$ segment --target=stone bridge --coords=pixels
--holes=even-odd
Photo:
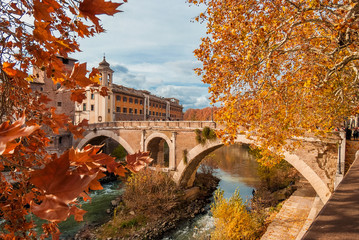
[[[123,121],[121,122],[109,122],[90,124],[84,134],[84,138],[74,144],[76,146],[81,149],[88,143],[95,144],[109,143],[109,141],[115,141],[116,145],[121,144],[128,153],[132,154],[139,151],[150,151],[155,163],[164,166],[164,171],[170,172],[174,180],[179,184],[186,186],[192,186],[195,178],[196,171],[200,164],[203,158],[211,152],[224,145],[219,139],[212,140],[208,140],[203,144],[199,144],[196,140],[196,128],[201,130],[205,127],[209,127],[212,129],[219,129],[215,122],[206,121],[202,122],[198,121]],[[292,152],[284,152],[285,159],[307,179],[316,191],[321,200],[326,203],[331,195],[335,187],[342,178],[344,170],[345,146],[345,141],[344,134],[338,132],[334,132],[327,137],[320,139],[312,137],[303,138],[303,143],[301,147]],[[253,144],[253,141],[249,139],[244,135],[238,135],[236,142],[243,144]],[[290,141],[299,141],[294,139]]]

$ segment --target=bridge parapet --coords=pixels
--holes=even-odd
[[[211,121],[118,121],[114,122],[107,122],[91,124],[86,129],[106,129],[110,128],[115,129],[147,129],[151,128],[168,129],[195,129],[200,128],[209,127],[213,129],[216,128],[216,123]]]

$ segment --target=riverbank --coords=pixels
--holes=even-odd
[[[177,227],[182,222],[193,218],[199,214],[204,214],[207,210],[206,206],[210,203],[213,192],[215,191],[220,180],[216,177],[210,174],[198,174],[193,188],[182,191],[179,198],[174,199],[163,204],[160,213],[152,214],[148,213],[145,208],[128,208],[124,206],[124,201],[120,198],[115,201],[118,206],[114,207],[110,214],[116,215],[112,220],[100,226],[88,226],[75,235],[75,239],[150,239],[160,239],[163,235]]]
[[[323,206],[322,202],[316,194],[315,190],[311,186],[308,182],[303,181],[297,184],[297,190],[286,200],[284,202],[281,209],[273,220],[269,225],[265,233],[261,238],[261,240],[294,239],[301,239],[312,222],[320,210]]]

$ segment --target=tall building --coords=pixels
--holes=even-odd
[[[76,104],[75,112],[75,122],[77,123],[84,119],[88,119],[90,123],[94,123],[107,121],[136,121],[159,120],[183,120],[183,108],[178,99],[160,97],[152,94],[148,91],[144,90],[138,90],[113,83],[113,75],[114,71],[111,69],[109,64],[104,57],[102,62],[99,63],[98,69],[101,75],[100,82],[101,86],[99,87],[105,86],[109,88],[109,95],[105,97],[101,96],[95,87],[88,87],[86,90],[86,100],[81,104]]]

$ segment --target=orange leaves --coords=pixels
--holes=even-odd
[[[73,89],[75,90],[71,90],[71,100],[75,102],[75,101],[79,103],[82,103],[86,98],[86,94],[85,96],[86,92],[85,89]]]
[[[80,3],[79,10],[82,17],[89,18],[98,28],[99,26],[99,19],[95,16],[102,14],[113,15],[117,13],[122,11],[116,9],[124,3],[112,3],[111,1],[97,0],[84,0]]]
[[[67,151],[59,158],[53,157],[53,161],[46,165],[44,169],[37,170],[33,172],[30,181],[33,184],[45,194],[40,205],[33,203],[31,205],[32,212],[39,217],[53,222],[66,220],[70,213],[70,205],[88,186],[91,181],[96,178],[97,174],[96,172],[91,175],[80,175],[70,169],[70,161],[69,152]]]
[[[61,4],[60,6],[55,0],[46,0],[42,1],[38,0],[35,0],[33,3],[33,8],[34,12],[33,13],[36,20],[41,21],[41,20],[48,21],[52,21],[53,19],[53,17],[51,17],[51,13],[55,11],[55,9],[57,9],[61,8]]]
[[[33,33],[34,37],[41,41],[50,41],[54,39],[50,31],[50,26],[51,26],[49,22],[37,22],[36,20],[35,25],[35,27],[33,31]]]
[[[26,127],[24,127],[25,121],[25,116],[22,116],[21,118],[16,121],[12,124],[11,125],[8,121],[0,125],[0,155],[6,153],[12,153],[17,144],[18,143],[9,143],[16,139],[20,137],[27,136],[34,132],[35,130],[39,129],[39,126],[37,125]]]
[[[82,63],[82,64],[75,63],[74,67],[69,77],[71,79],[76,82],[79,86],[84,87],[88,86],[89,85],[94,83],[86,77],[87,72],[86,65],[86,63]]]
[[[75,206],[77,198],[81,196],[88,196],[83,192],[89,189],[98,190],[102,189],[102,185],[97,181],[104,176],[103,171],[113,172],[125,176],[125,167],[120,163],[115,162],[114,158],[99,152],[101,146],[92,146],[88,145],[82,150],[70,149],[58,158],[53,154],[52,161],[46,165],[43,169],[36,170],[32,172],[30,180],[43,195],[39,200],[41,200],[41,204],[31,203],[31,209],[34,214],[41,218],[52,222],[65,221],[70,214],[74,214],[76,220],[81,220],[85,211],[79,209]],[[127,156],[127,163],[126,167],[135,173],[153,160],[149,157],[149,153],[145,152]]]
[[[76,203],[75,199],[80,195],[85,198],[88,188],[99,189],[98,179],[108,163],[112,171],[125,175],[124,168],[102,153],[96,153],[99,149],[83,154],[76,152],[72,154],[68,152],[58,158],[54,156],[50,158],[46,152],[50,140],[48,134],[59,134],[59,129],[68,127],[75,137],[80,137],[83,131],[81,127],[85,122],[76,126],[68,122],[70,118],[60,113],[54,108],[50,108],[46,106],[50,100],[46,95],[32,92],[30,85],[30,80],[31,69],[44,71],[45,75],[57,82],[72,92],[71,99],[80,103],[84,98],[84,91],[78,88],[99,84],[99,77],[94,70],[87,78],[86,64],[76,64],[72,72],[62,62],[59,56],[67,57],[69,54],[80,51],[76,36],[88,37],[102,31],[97,15],[102,14],[112,15],[119,11],[115,9],[121,4],[97,0],[72,1],[50,0],[34,0],[32,1],[2,1],[0,5],[2,40],[0,44],[1,53],[0,66],[1,70],[0,89],[2,101],[0,101],[0,153],[2,160],[0,164],[0,170],[7,168],[11,170],[7,178],[1,178],[0,190],[1,194],[0,211],[3,218],[1,238],[5,239],[16,236],[30,239],[35,236],[31,219],[24,218],[30,211],[25,207],[35,195],[38,201],[32,202],[31,208],[34,213],[42,218],[55,222],[65,219],[71,214],[75,215],[75,220],[81,220],[84,211],[75,207]],[[55,223],[43,225],[45,235],[54,234],[53,237],[58,237],[59,232]],[[26,115],[26,126],[24,116],[11,124],[5,120],[12,120],[20,111],[24,111]],[[94,21],[95,25],[85,25],[79,15]],[[80,155],[87,160],[81,163],[76,162]],[[32,189],[29,180],[31,174],[31,183],[36,185],[37,189]],[[15,188],[9,181],[18,181]],[[44,169],[32,171],[41,167]]]
[[[127,155],[126,160],[127,164],[126,166],[129,170],[133,172],[137,172],[153,161],[153,159],[149,157],[150,153],[148,152],[140,152],[131,155]]]
[[[82,135],[85,130],[83,128],[84,126],[88,126],[88,121],[87,119],[83,119],[78,125],[74,125],[70,122],[68,123],[68,127],[69,131],[73,134],[75,139],[77,138],[81,138],[84,136]]]
[[[15,67],[15,63],[4,62],[2,68],[2,69],[5,73],[11,77],[15,76],[17,72],[14,68],[13,70],[14,65]]]

